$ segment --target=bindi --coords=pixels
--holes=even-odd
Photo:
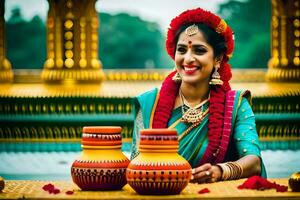
[[[192,41],[188,41],[188,48],[192,48]]]

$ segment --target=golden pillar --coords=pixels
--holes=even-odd
[[[95,9],[96,0],[90,0],[86,1],[80,0],[48,0],[49,4],[49,8],[47,22],[47,57],[41,77],[45,82],[63,82],[67,81],[76,82],[99,82],[103,80],[104,74],[102,70],[102,65],[98,57],[98,32],[99,22],[97,13]]]
[[[271,52],[272,56],[269,62],[268,70],[267,75],[268,80],[272,81],[285,82],[300,82],[300,59],[299,61],[300,52],[299,48],[300,44],[300,0],[272,0],[272,9],[271,32]]]
[[[4,0],[0,0],[0,82],[12,82],[13,80],[13,73],[10,62],[8,60],[6,57],[5,38],[5,22],[4,18],[5,6],[5,2]]]

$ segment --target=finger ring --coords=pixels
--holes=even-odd
[[[211,174],[209,173],[211,172],[207,171],[204,173],[208,176]]]

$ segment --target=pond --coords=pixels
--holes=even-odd
[[[80,155],[81,148],[79,143],[4,143],[0,143],[0,176],[8,180],[71,180],[70,169],[71,165],[75,159]],[[267,146],[263,144],[262,156],[268,173],[268,178],[280,178],[289,177],[293,172],[300,171],[300,161],[299,157],[300,153],[300,148],[295,148],[291,150],[282,148],[274,148],[277,146],[267,144],[274,149],[263,149]],[[126,156],[129,156],[130,143],[126,143],[121,147]],[[285,144],[280,143],[281,147]]]

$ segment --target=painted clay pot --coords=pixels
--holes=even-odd
[[[75,183],[83,190],[118,190],[122,188],[126,183],[126,169],[130,161],[127,158],[121,151],[121,146],[122,142],[121,137],[121,127],[105,126],[98,126],[94,127],[84,127],[83,132],[81,145],[83,150],[81,156],[73,162],[71,169],[71,173],[74,184]]]
[[[191,176],[191,166],[186,160],[177,153],[178,149],[178,139],[176,130],[166,129],[145,129],[140,131],[139,155],[132,160],[128,166],[126,173],[127,182],[137,193],[145,195],[162,195],[179,194],[189,183]]]

